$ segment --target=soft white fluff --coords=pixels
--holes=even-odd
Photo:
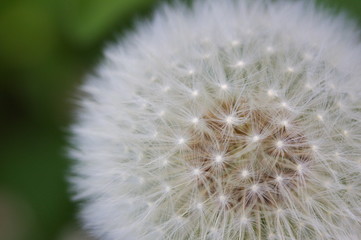
[[[355,240],[361,237],[361,94],[361,49],[355,28],[340,17],[329,16],[304,2],[253,0],[196,1],[190,9],[180,4],[160,8],[151,21],[138,24],[135,32],[105,50],[105,58],[94,75],[87,80],[81,89],[86,95],[81,102],[77,123],[72,126],[74,148],[70,153],[76,161],[73,168],[72,182],[77,199],[83,202],[81,216],[86,227],[97,237],[108,240],[179,239],[246,239]]]

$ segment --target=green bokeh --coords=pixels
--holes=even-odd
[[[12,221],[24,221],[17,227],[27,229],[17,237],[1,239],[2,223],[0,200],[0,240],[44,240],[58,239],[57,237],[69,223],[75,222],[75,206],[70,202],[65,179],[69,163],[65,153],[67,133],[66,129],[70,122],[75,89],[85,76],[100,59],[102,46],[123,33],[125,29],[130,29],[135,17],[146,17],[158,0],[3,0],[0,4],[0,168],[0,196],[6,194],[23,205],[17,209],[28,209],[15,213],[19,216]],[[317,0],[328,8],[342,10],[361,24],[361,0]]]

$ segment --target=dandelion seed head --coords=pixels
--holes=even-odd
[[[308,1],[264,0],[195,0],[188,8],[180,4],[166,5],[146,24],[139,23],[132,34],[128,34],[121,41],[106,48],[103,61],[91,78],[82,85],[83,96],[78,117],[71,129],[74,148],[69,153],[75,160],[71,180],[75,199],[82,202],[80,215],[86,227],[99,239],[151,240],[156,239],[193,240],[253,240],[266,239],[358,239],[361,234],[361,159],[361,121],[360,104],[361,48],[356,30],[341,17],[331,17]]]

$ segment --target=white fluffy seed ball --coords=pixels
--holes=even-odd
[[[86,95],[82,100],[77,122],[72,127],[74,149],[70,153],[76,161],[73,168],[72,182],[77,199],[83,202],[81,214],[85,227],[100,239],[110,240],[197,239],[201,240],[238,239],[277,239],[357,240],[361,234],[361,94],[361,49],[355,29],[341,17],[332,17],[316,9],[313,5],[298,1],[234,0],[214,1],[195,1],[191,8],[180,5],[164,6],[148,24],[140,23],[132,34],[106,49],[104,62],[99,66],[95,75],[87,80],[81,89]]]

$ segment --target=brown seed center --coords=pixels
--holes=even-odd
[[[195,136],[189,144],[189,148],[185,151],[187,162],[198,171],[198,189],[204,199],[218,199],[228,209],[249,209],[269,207],[273,208],[282,206],[287,201],[289,194],[295,194],[304,184],[304,168],[310,164],[313,157],[312,148],[298,125],[293,113],[281,107],[277,110],[265,107],[251,108],[247,101],[229,101],[220,103],[215,109],[204,114],[200,120],[203,124],[202,130],[193,130],[192,135]]]

